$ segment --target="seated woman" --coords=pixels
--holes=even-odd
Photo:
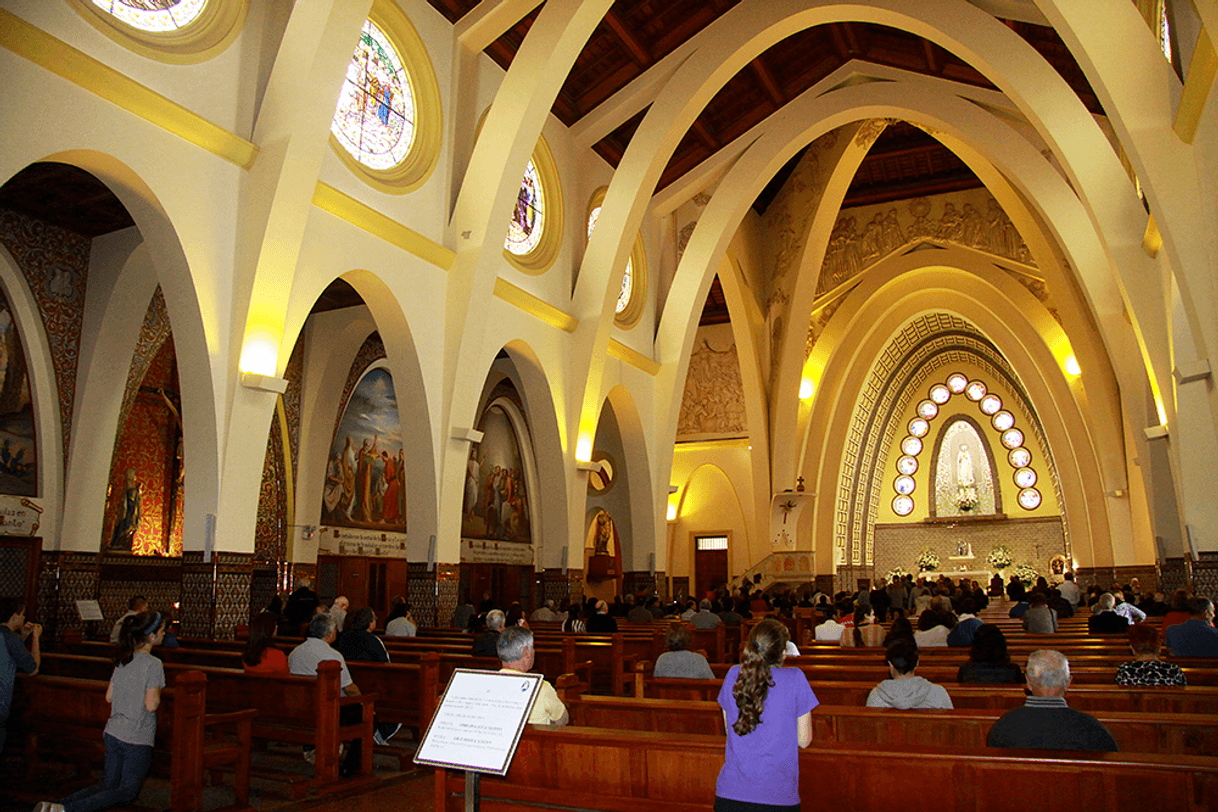
[[[1117,685],[1128,686],[1186,686],[1186,679],[1179,665],[1159,660],[1160,640],[1159,630],[1153,625],[1148,623],[1138,623],[1129,629],[1129,644],[1135,659],[1119,664],[1116,672],[1115,681]]]
[[[274,673],[287,674],[289,670],[286,655],[283,651],[273,645],[272,639],[276,631],[277,617],[269,612],[262,612],[251,621],[249,628],[249,637],[242,658],[243,667],[246,672],[259,673]]]
[[[886,647],[899,638],[905,638],[910,640],[914,640],[914,631],[911,622],[902,615],[895,618],[892,622],[888,633],[883,640],[883,645]]]
[[[660,655],[655,663],[654,677],[673,678],[713,679],[714,675],[705,656],[689,650],[691,636],[686,626],[681,623],[671,623],[665,638],[668,651]]]
[[[841,636],[840,645],[844,647],[878,647],[882,646],[885,633],[883,626],[876,622],[875,611],[868,606],[861,606],[855,609],[853,617],[853,628],[845,631]]]
[[[928,609],[919,616],[918,625],[918,631],[913,632],[914,641],[920,649],[931,647],[946,647],[948,636],[951,630],[949,617],[932,609]]]
[[[384,634],[389,637],[417,637],[417,622],[414,617],[408,602],[403,599],[399,601],[396,600],[387,620]]]
[[[958,669],[957,679],[958,683],[1025,683],[1024,673],[1009,657],[1005,635],[996,624],[984,624],[977,629],[974,636],[969,660]]]

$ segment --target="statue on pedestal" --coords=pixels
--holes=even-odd
[[[956,469],[957,485],[957,504],[962,511],[969,511],[975,509],[979,504],[972,458],[967,446],[962,444],[958,453]]]

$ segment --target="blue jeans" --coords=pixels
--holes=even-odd
[[[153,750],[152,745],[132,745],[107,734],[104,736],[105,752],[105,772],[102,784],[82,789],[62,800],[66,812],[92,812],[130,803],[136,799],[150,766]]]

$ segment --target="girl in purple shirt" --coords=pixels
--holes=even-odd
[[[756,812],[799,809],[798,749],[809,746],[812,738],[811,712],[818,702],[801,670],[781,668],[789,635],[785,626],[777,620],[767,619],[755,626],[742,653],[741,665],[731,668],[717,699],[723,710],[727,735],[725,762],[717,780],[715,812]]]

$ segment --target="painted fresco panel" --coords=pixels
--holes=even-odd
[[[38,492],[37,449],[34,426],[34,417],[27,365],[21,338],[16,321],[6,298],[0,293],[0,494],[23,496],[36,496]]]
[[[492,404],[483,414],[479,427],[485,436],[481,442],[472,446],[467,466],[463,503],[462,538],[469,539],[532,542],[531,529],[519,439],[507,414],[500,405]]]

